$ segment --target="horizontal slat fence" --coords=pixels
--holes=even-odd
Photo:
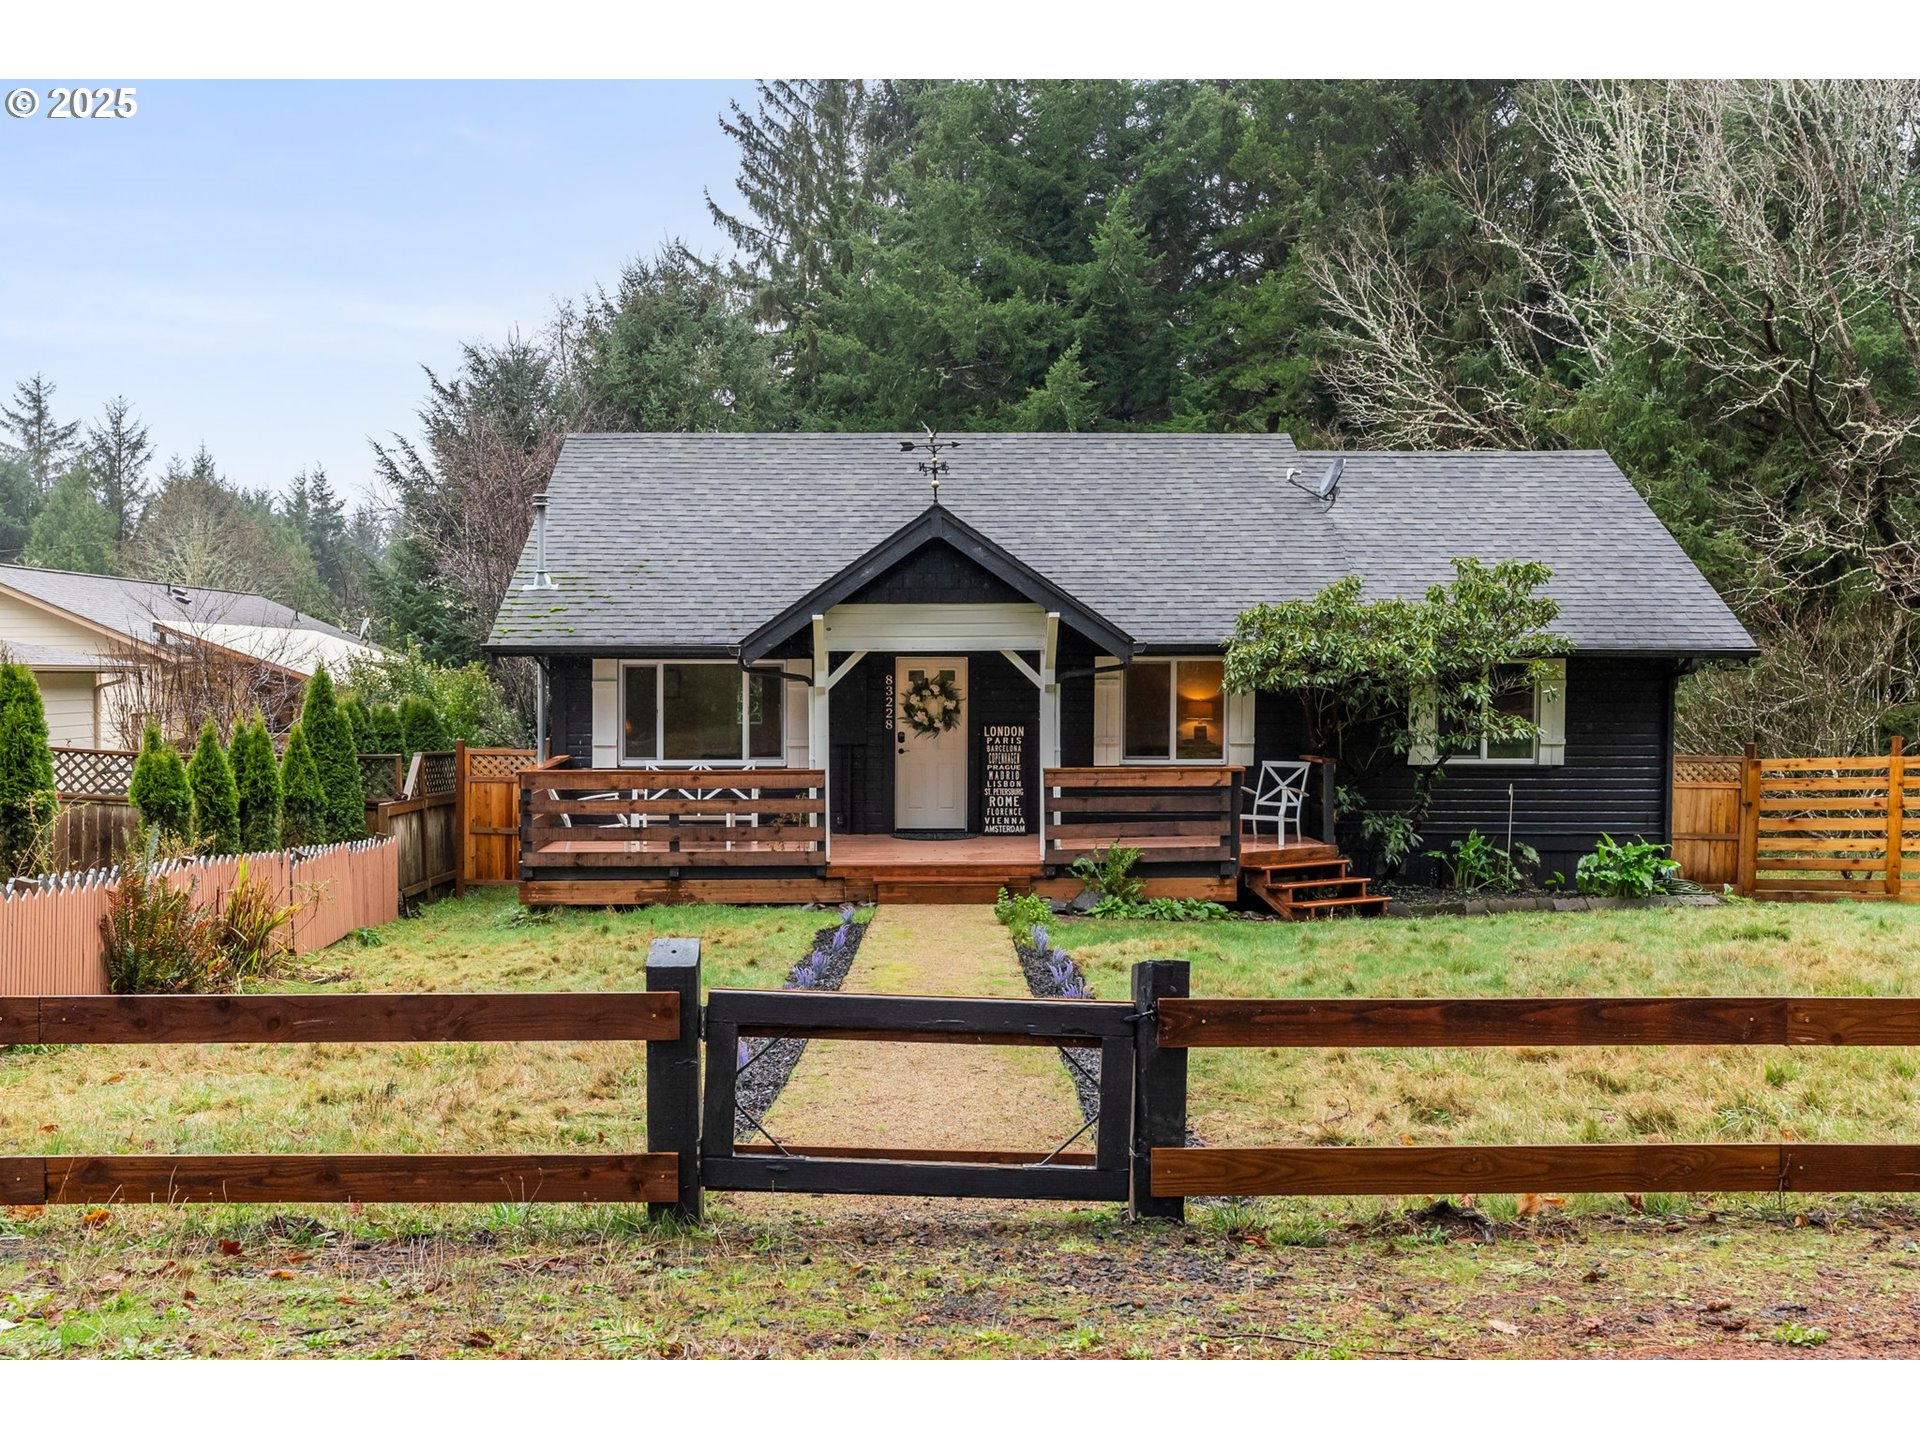
[[[191,885],[199,900],[219,904],[233,888],[243,859],[250,879],[267,884],[279,905],[298,905],[291,923],[290,947],[298,955],[321,949],[359,928],[387,923],[398,916],[399,886],[397,846],[391,839],[372,839],[301,851],[279,851],[161,862],[157,868],[176,885]],[[0,895],[0,995],[99,994],[107,990],[102,927],[118,882],[117,867],[11,882]]]
[[[1242,767],[1232,766],[1160,766],[1049,767],[1042,775],[1043,859],[1048,866],[1062,867],[1115,845],[1141,849],[1141,865],[1217,866],[1223,876],[1237,873],[1241,825]]]
[[[1153,1024],[1161,1053],[1201,1047],[1281,1048],[1793,1045],[1920,1046],[1920,997],[1618,997],[1462,999],[1196,999],[1172,996],[1158,1000]],[[1782,1144],[1184,1147],[1159,1144],[1151,1148],[1151,1194],[1164,1199],[1203,1195],[1394,1195],[1473,1191],[1588,1192],[1663,1190],[1747,1192],[1920,1192],[1920,1144],[1811,1144]]]
[[[585,1202],[676,1205],[684,1199],[682,1171],[692,1167],[691,1153],[654,1152],[621,1154],[450,1155],[287,1154],[0,1156],[0,1203],[13,1205],[139,1203],[416,1203]],[[647,993],[54,997],[0,1001],[0,1043],[163,1044],[534,1041],[632,1041],[683,1044],[697,1029],[697,1007],[687,1003],[688,987],[658,987],[651,960]],[[690,990],[697,998],[697,951]]]
[[[563,878],[578,871],[668,875],[748,868],[770,871],[821,868],[827,863],[826,776],[818,769],[770,768],[747,770],[530,769],[519,772],[522,879]]]

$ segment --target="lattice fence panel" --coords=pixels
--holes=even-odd
[[[1676,783],[1727,783],[1738,784],[1741,779],[1742,758],[1738,756],[1676,756],[1674,763],[1674,779]]]
[[[117,797],[128,794],[137,753],[133,751],[55,748],[52,752],[56,789],[63,796],[86,795]]]
[[[437,752],[422,752],[423,772],[423,794],[433,795],[451,793],[455,787],[455,757],[452,751]]]
[[[535,752],[530,749],[470,748],[466,751],[469,778],[479,780],[511,778],[535,762]]]
[[[358,757],[365,796],[370,801],[400,798],[404,775],[403,757],[387,754],[363,754]]]

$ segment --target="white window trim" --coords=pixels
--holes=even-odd
[[[1535,768],[1561,766],[1565,761],[1566,665],[1564,658],[1545,661],[1549,673],[1534,682],[1534,720],[1541,732],[1534,742],[1534,755],[1527,757],[1490,757],[1485,754],[1486,738],[1481,735],[1481,754],[1447,756],[1444,763],[1447,767],[1480,768]],[[1412,701],[1413,727],[1431,732],[1436,726],[1432,717],[1434,701],[1430,693]],[[1407,763],[1416,767],[1434,764],[1434,749],[1429,745],[1417,744],[1408,752]],[[1423,710],[1427,718],[1422,726]]]
[[[731,660],[670,658],[654,660],[622,660],[619,665],[615,720],[615,751],[617,768],[654,770],[736,768],[785,764],[787,677],[772,671],[750,672]],[[688,760],[664,758],[664,721],[665,699],[664,667],[668,665],[723,665],[739,671],[741,720],[740,747],[743,758]],[[624,752],[627,697],[626,672],[640,668],[655,669],[655,759],[628,758]],[[758,756],[748,755],[751,724],[746,702],[748,677],[753,673],[764,673],[783,682],[774,689],[782,707],[781,722],[782,748],[780,753]]]
[[[1230,697],[1222,686],[1222,714],[1220,724],[1221,755],[1217,758],[1181,758],[1172,753],[1178,749],[1178,698],[1177,665],[1182,662],[1209,662],[1224,665],[1224,656],[1197,653],[1185,655],[1157,655],[1136,657],[1121,675],[1118,690],[1119,712],[1119,763],[1130,766],[1164,765],[1171,766],[1226,766],[1232,763],[1229,758],[1227,712]],[[1133,666],[1163,663],[1173,666],[1169,678],[1168,723],[1169,756],[1132,756],[1126,752],[1127,719],[1126,712],[1127,680]]]

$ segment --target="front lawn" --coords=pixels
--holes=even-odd
[[[1801,1048],[1791,1049],[1195,1050],[1191,1070],[1191,1123],[1207,1142],[1217,1144],[1541,1143],[1727,1140],[1910,1141],[1920,1138],[1920,1089],[1913,1050]],[[1281,924],[1226,922],[1191,925],[1080,921],[1055,926],[1054,939],[1075,954],[1101,998],[1125,998],[1131,962],[1151,958],[1188,958],[1195,996],[1480,996],[1920,993],[1920,909],[1899,905],[1736,906]]]
[[[0,1151],[15,1153],[524,1151],[644,1149],[644,1046],[637,1044],[529,1044],[74,1047],[52,1052],[0,1052]],[[534,916],[520,909],[507,887],[492,887],[428,906],[418,919],[401,920],[307,958],[272,989],[323,991],[642,990],[647,946],[658,936],[701,936],[703,975],[709,985],[777,988],[832,914],[815,911],[694,906],[625,911],[561,910]]]

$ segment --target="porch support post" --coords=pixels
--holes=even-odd
[[[813,682],[809,689],[809,760],[811,767],[820,771],[824,782],[830,779],[827,773],[830,762],[830,676],[824,614],[814,614],[811,620]],[[827,785],[823,783],[820,814],[824,837],[823,854],[831,859],[831,815]]]
[[[1049,612],[1046,618],[1046,637],[1041,659],[1040,682],[1040,764],[1043,768],[1060,766],[1059,693],[1057,679],[1058,640],[1060,616],[1058,612]]]

